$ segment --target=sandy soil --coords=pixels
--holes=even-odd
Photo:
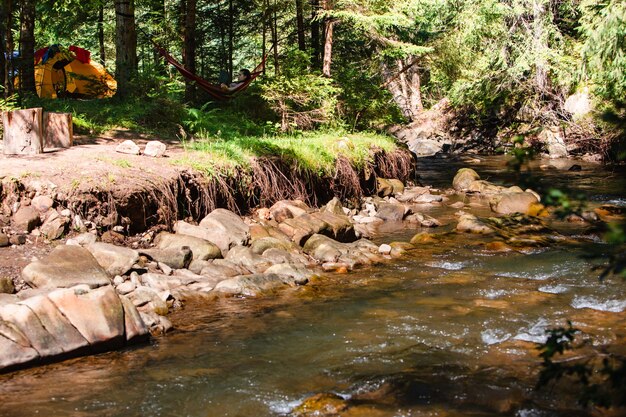
[[[70,193],[79,192],[81,188],[87,189],[100,188],[106,189],[125,188],[129,191],[134,187],[142,187],[147,178],[157,181],[176,176],[181,169],[171,162],[184,153],[180,142],[158,139],[167,144],[166,157],[156,158],[118,153],[114,150],[118,144],[127,139],[131,139],[142,148],[149,141],[155,139],[122,131],[117,131],[110,135],[98,137],[75,137],[74,147],[67,149],[46,149],[43,154],[32,156],[8,156],[2,154],[0,140],[0,180],[14,178],[25,184],[30,184],[34,189],[43,188],[52,193],[57,192]],[[0,248],[0,276],[11,276],[19,287],[21,270],[35,258],[43,256],[57,244],[63,244],[65,239],[51,243],[45,243],[43,238],[30,235],[25,245]]]

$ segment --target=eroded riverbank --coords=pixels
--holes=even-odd
[[[420,210],[443,223],[436,239],[410,252],[400,261],[346,275],[327,274],[303,287],[294,287],[276,300],[214,299],[210,312],[193,303],[171,317],[180,331],[158,340],[158,345],[167,345],[169,340],[185,339],[176,349],[155,361],[137,360],[161,376],[143,387],[161,392],[188,415],[271,415],[290,412],[302,399],[317,392],[338,392],[350,400],[345,411],[362,415],[398,415],[392,410],[443,412],[441,408],[482,414],[518,412],[528,399],[525,389],[511,391],[507,377],[527,387],[535,360],[533,347],[544,329],[566,317],[553,312],[562,310],[587,327],[589,335],[606,346],[623,339],[618,310],[624,293],[607,291],[594,293],[595,274],[587,272],[592,264],[576,260],[585,247],[575,241],[593,242],[596,238],[587,225],[563,224],[558,233],[575,239],[548,247],[517,247],[504,253],[485,245],[492,240],[503,240],[498,236],[487,238],[448,232],[455,226],[459,201],[479,215],[491,213],[488,205],[450,195],[445,202],[431,201]],[[390,239],[405,242],[422,229],[415,223],[386,221],[371,230],[378,247]],[[151,406],[141,400],[128,398],[110,407],[134,404],[157,415],[181,415],[157,398]],[[487,389],[488,396],[474,395],[468,384],[483,387],[504,375],[503,389]],[[419,356],[422,348],[425,362],[440,357],[442,364],[406,368],[407,357]],[[80,400],[88,403],[83,411],[106,412],[78,393],[73,404],[81,409]],[[169,378],[194,393],[204,399],[196,403],[171,385]],[[447,362],[459,355],[467,360],[480,355],[478,363],[451,366]],[[511,374],[506,370],[515,350],[524,360],[512,362],[521,368]],[[348,357],[361,351],[368,353],[362,367],[354,367],[361,359]],[[466,382],[456,385],[456,371],[468,376],[478,367],[481,374],[458,379]],[[293,390],[273,380],[279,378],[298,382]],[[347,364],[346,377],[335,376],[342,363]],[[255,381],[251,389],[235,388],[246,381]],[[29,381],[28,371],[16,374],[17,380]],[[402,235],[388,235],[393,228],[409,230]],[[193,368],[205,369],[207,360],[213,364],[208,374]],[[499,405],[492,405],[495,394],[503,396]],[[198,413],[210,404],[219,404],[204,414]],[[348,348],[350,343],[358,343],[358,350]],[[438,403],[438,409],[423,403]],[[379,364],[370,368],[372,358]],[[545,308],[547,317],[538,316]],[[538,311],[525,318],[527,311]],[[193,332],[199,339],[191,342]],[[11,387],[19,390],[20,382]]]

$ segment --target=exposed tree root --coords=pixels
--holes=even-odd
[[[249,170],[230,176],[215,175],[211,176],[195,171],[185,170],[166,177],[147,172],[136,173],[123,179],[111,179],[95,183],[87,181],[66,193],[56,192],[56,199],[59,205],[69,208],[83,219],[92,222],[103,231],[116,226],[122,226],[126,232],[134,234],[158,225],[168,228],[178,219],[199,220],[217,207],[223,207],[243,215],[254,207],[267,206],[284,199],[299,199],[312,206],[324,204],[335,196],[345,201],[353,201],[376,191],[376,177],[397,178],[405,182],[415,178],[414,165],[411,152],[399,149],[390,154],[378,149],[372,153],[370,163],[357,170],[346,157],[338,157],[333,175],[323,176],[275,158],[262,158],[255,161]],[[28,184],[17,181],[3,181],[1,195],[5,212],[12,204],[29,194]]]

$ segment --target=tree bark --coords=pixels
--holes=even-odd
[[[319,0],[311,0],[312,15],[311,22],[311,37],[312,55],[311,60],[314,68],[320,68],[321,59],[320,38],[320,24],[318,19],[319,7],[320,7]]]
[[[150,0],[150,27],[154,28],[154,36],[161,45],[162,46],[167,49],[167,45],[165,44],[165,39],[162,38],[163,32],[163,26],[162,22],[166,21],[166,9],[164,0]],[[154,66],[157,73],[164,75],[166,74],[166,67],[160,55],[157,50],[153,48],[153,52],[152,57]]]
[[[332,19],[328,19],[325,21],[324,40],[324,46],[323,63],[322,72],[324,76],[329,77],[331,76],[332,48],[333,44],[333,36],[334,26],[336,21]]]
[[[229,4],[228,32],[228,70],[229,74],[233,75],[234,71],[233,57],[234,53],[234,9],[233,0],[229,0],[228,4]]]
[[[122,96],[128,95],[131,89],[131,79],[137,75],[138,68],[137,49],[137,40],[134,11],[134,0],[115,0],[116,24],[116,79],[118,83],[117,95]]]
[[[195,41],[196,19],[196,0],[181,0],[181,5],[184,5],[185,14],[183,32],[183,51],[182,55],[183,61],[183,65],[190,71],[194,73],[196,72],[196,46]],[[194,102],[196,88],[195,83],[185,79],[185,101],[190,102]]]
[[[7,20],[5,15],[6,11],[3,3],[0,9],[0,90],[4,90],[5,86],[6,62],[6,56],[8,56],[6,49],[5,33],[8,31],[5,29]]]
[[[22,0],[21,4],[20,25],[20,80],[22,92],[36,92],[35,84],[34,63],[34,54],[35,42],[34,33],[36,12],[35,7],[35,0]]]
[[[414,58],[403,60],[397,59],[392,67],[384,63],[382,69],[383,78],[385,82],[384,85],[392,95],[394,101],[405,118],[410,122],[416,119],[423,110],[423,106],[421,92],[421,78],[419,72],[419,68],[414,64]]]
[[[303,0],[295,0],[296,10],[297,33],[298,39],[298,47],[300,51],[306,51],[305,34],[304,17],[303,4]]]
[[[547,90],[548,86],[547,66],[545,56],[548,49],[547,36],[544,31],[544,27],[546,16],[546,5],[544,4],[545,0],[533,0],[533,37],[535,60],[535,82],[539,92],[542,94]]]
[[[104,4],[101,2],[98,9],[98,19],[97,24],[99,47],[99,56],[100,62],[103,66],[106,65],[105,45],[104,40]]]
[[[278,42],[278,29],[277,25],[278,21],[277,6],[276,0],[274,0],[273,10],[272,11],[271,26],[272,40],[274,48],[273,51],[273,56],[275,75],[278,75],[280,71],[279,65]]]
[[[6,98],[13,93],[13,84],[10,75],[13,69],[12,59],[13,43],[12,29],[13,21],[13,0],[3,0],[4,19],[4,26],[5,30],[4,37],[4,49],[7,51],[9,59],[5,60],[4,65],[4,77],[1,81],[4,87],[4,97]]]

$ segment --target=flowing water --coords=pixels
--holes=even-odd
[[[588,341],[582,354],[626,348],[626,284],[615,277],[601,283],[591,267],[595,262],[581,256],[603,246],[586,227],[559,224],[559,230],[585,238],[587,243],[503,253],[484,250],[483,238],[451,234],[439,242],[423,246],[398,261],[344,275],[329,275],[275,297],[262,299],[224,299],[203,304],[191,303],[171,317],[179,329],[146,345],[0,376],[0,416],[286,416],[305,398],[317,393],[335,393],[351,404],[342,416],[480,416],[507,415],[523,417],[588,415],[576,405],[576,389],[565,383],[548,390],[534,391],[539,365],[535,346],[546,339],[545,329],[572,321]],[[626,190],[624,175],[585,165],[582,172],[544,171],[541,181],[586,192],[592,206],[608,201],[624,206]],[[450,161],[429,161],[421,168],[423,183],[448,186],[457,166]],[[504,180],[501,158],[486,159],[476,170]],[[398,230],[393,234],[382,234],[376,241],[408,240],[417,230]],[[430,214],[452,224],[453,211],[433,207]]]

